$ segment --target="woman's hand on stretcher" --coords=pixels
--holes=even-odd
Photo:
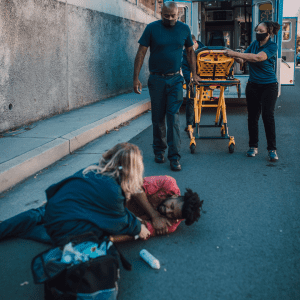
[[[236,57],[236,54],[237,52],[230,50],[225,50],[224,53],[225,56],[230,57],[234,57],[232,58]]]
[[[240,58],[237,56],[239,52],[234,51],[230,50],[225,50],[224,53],[225,56],[234,58],[235,61],[241,64],[243,64],[244,60],[241,58]]]

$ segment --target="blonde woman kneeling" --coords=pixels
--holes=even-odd
[[[63,245],[68,238],[88,232],[92,232],[100,238],[105,235],[115,235],[124,234],[134,236],[138,235],[145,240],[150,234],[147,228],[125,207],[126,199],[131,195],[139,192],[143,183],[143,174],[144,168],[141,153],[137,146],[127,143],[121,143],[104,153],[98,165],[93,165],[51,186],[46,191],[47,205],[27,211],[0,223],[0,240],[9,237],[19,237],[59,245]]]

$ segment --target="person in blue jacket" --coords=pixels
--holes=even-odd
[[[269,160],[274,162],[278,160],[276,144],[275,123],[274,114],[276,101],[278,96],[278,84],[275,71],[275,65],[277,52],[278,48],[276,43],[271,41],[271,37],[278,34],[281,25],[276,22],[268,21],[263,21],[257,25],[255,29],[256,35],[256,40],[248,47],[244,53],[235,52],[230,50],[225,50],[225,55],[232,57],[239,63],[246,61],[249,63],[249,72],[250,74],[248,83],[246,87],[246,97],[248,113],[249,148],[247,152],[247,157],[253,157],[258,154],[258,121],[261,113],[264,124],[265,132],[267,140],[267,147]]]
[[[77,172],[73,175],[49,187],[46,191],[47,201],[46,205],[16,216],[0,224],[0,237],[20,235],[26,238],[38,241],[51,243],[55,245],[63,245],[66,241],[74,236],[91,232],[100,238],[106,235],[115,235],[124,234],[134,236],[138,235],[145,240],[150,234],[147,228],[142,224],[138,218],[125,207],[127,199],[134,194],[142,193],[143,175],[144,167],[141,153],[137,146],[129,143],[120,143],[103,154],[98,165],[93,165]]]
[[[188,124],[189,125],[193,125],[194,123],[194,99],[188,97],[188,93],[187,92],[186,103],[186,126],[185,131],[187,131]],[[188,87],[190,80],[191,69],[189,64],[188,61],[187,56],[186,49],[183,50],[182,62],[181,67],[184,79],[185,79],[186,85]],[[201,48],[205,47],[203,43],[197,40],[196,41],[196,36],[192,35],[192,38],[194,45],[193,44],[194,51]]]

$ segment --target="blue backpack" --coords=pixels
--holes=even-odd
[[[118,281],[120,277],[119,258],[126,270],[131,270],[131,265],[107,237],[100,241],[92,236],[86,237],[81,236],[77,239],[74,239],[63,247],[52,248],[41,253],[32,259],[31,268],[35,284],[44,284],[45,300],[113,300],[117,299],[118,289]]]

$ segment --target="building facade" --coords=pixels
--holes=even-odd
[[[160,6],[162,1],[156,0],[57,0],[0,0],[0,133],[32,122],[74,109],[126,92],[132,91],[134,58],[138,48],[138,40],[147,24],[160,18]],[[146,85],[148,74],[148,59],[146,58],[140,77],[142,84]]]

